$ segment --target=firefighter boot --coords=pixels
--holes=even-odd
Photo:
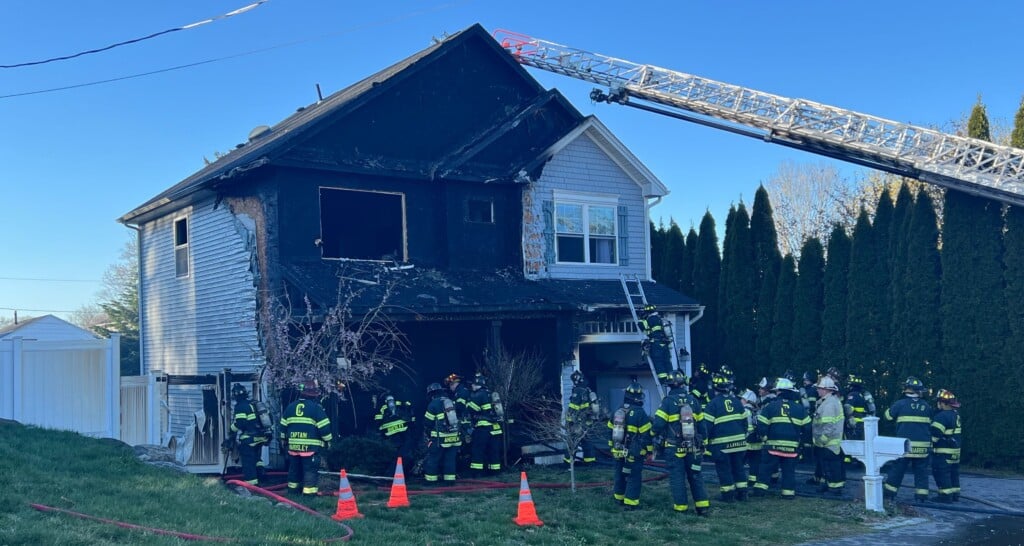
[[[748,500],[748,494],[746,488],[738,488],[736,491],[736,500],[743,502]]]
[[[697,516],[704,517],[708,517],[709,515],[709,508],[705,507],[696,507],[695,512]]]
[[[729,491],[725,491],[721,493],[719,500],[725,503],[731,503],[735,501],[735,493],[734,489]]]

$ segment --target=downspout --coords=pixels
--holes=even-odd
[[[124,223],[126,227],[136,232],[137,246],[137,305],[139,346],[138,351],[140,367],[139,375],[149,375],[143,373],[145,369],[144,342],[144,319],[143,304],[144,300],[143,293],[143,279],[142,238],[141,227]],[[160,430],[154,430],[159,428],[159,412],[153,410],[158,389],[152,388],[147,394],[148,403],[146,408],[147,414],[147,443],[158,444],[160,440]]]
[[[645,252],[647,269],[646,276],[647,280],[653,280],[652,271],[652,261],[650,233],[650,225],[651,221],[650,216],[650,209],[662,202],[663,196],[655,196],[653,202],[645,201],[645,218],[647,222],[644,227]],[[647,199],[651,199],[649,196]]]

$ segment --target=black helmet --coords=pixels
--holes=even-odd
[[[713,389],[721,391],[728,391],[732,389],[733,383],[731,379],[720,373],[716,373],[718,374],[714,374],[712,381]]]
[[[782,378],[788,379],[795,382],[796,380],[796,376],[792,369],[788,369],[783,373]]]
[[[719,373],[723,376],[729,379],[730,383],[732,382],[735,377],[735,372],[728,365],[724,364],[720,368]]]
[[[247,398],[249,394],[248,391],[244,385],[237,383],[232,386],[231,392],[232,397],[237,398]]]
[[[305,397],[319,397],[321,393],[318,383],[314,380],[310,380],[306,382],[298,384],[297,388],[300,392],[300,396]]]
[[[642,405],[644,401],[644,389],[637,381],[633,381],[629,386],[627,386],[624,392],[624,401],[629,404],[634,405]]]
[[[483,374],[477,373],[474,377],[471,383],[472,386],[476,386],[482,388],[486,388],[486,379]]]
[[[435,382],[428,385],[426,391],[428,396],[435,397],[439,394],[444,392],[444,387],[442,387],[440,383]]]
[[[848,384],[851,388],[856,387],[861,387],[864,385],[864,381],[862,377],[852,374],[848,374],[847,380]]]
[[[817,378],[816,374],[811,371],[804,371],[802,377],[803,381],[812,383],[816,382]]]
[[[904,392],[912,394],[919,394],[923,392],[925,388],[923,382],[915,377],[911,376],[906,379],[904,387]]]
[[[580,385],[585,383],[585,379],[582,373],[578,369],[571,374],[571,380],[574,385]]]
[[[696,367],[695,375],[698,374],[706,376],[710,376],[711,372],[709,367],[706,363],[702,362]]]
[[[667,384],[672,387],[679,387],[683,386],[687,384],[687,379],[685,373],[682,371],[677,369],[669,372],[666,381]]]
[[[652,312],[656,312],[657,309],[655,305],[651,304],[648,304],[643,307],[643,311],[650,313]]]

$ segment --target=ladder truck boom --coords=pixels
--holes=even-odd
[[[650,65],[639,64],[558,44],[505,30],[496,30],[493,37],[518,63],[605,86],[608,92],[596,88],[591,94],[591,99],[626,105],[862,165],[1019,206],[1024,206],[1024,150],[889,120],[802,99],[788,98]],[[629,99],[640,99],[660,106],[634,103]]]

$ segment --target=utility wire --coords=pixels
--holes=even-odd
[[[151,71],[90,82],[4,95],[0,95],[0,99],[4,99],[62,91],[143,77],[222,61],[288,47],[326,38],[350,33],[369,28],[383,26],[422,15],[456,6],[467,2],[454,2],[384,20],[369,23],[352,27],[339,31],[258,49],[196,62],[159,69]]]
[[[230,12],[182,26],[153,33],[145,36],[116,43],[100,48],[80,52],[68,55],[41,60],[7,65],[0,65],[0,68],[6,69],[37,65],[66,60],[110,50],[122,46],[140,42],[178,31],[187,30],[220,20],[244,13],[256,8],[271,0],[259,0],[253,3]]]
[[[0,310],[29,312],[57,313],[73,313],[77,311],[63,310],[32,309],[20,308],[0,307]]]
[[[69,282],[92,283],[102,282],[101,280],[81,279],[44,278],[34,278],[12,277],[0,277],[0,281],[20,281],[43,282]]]

